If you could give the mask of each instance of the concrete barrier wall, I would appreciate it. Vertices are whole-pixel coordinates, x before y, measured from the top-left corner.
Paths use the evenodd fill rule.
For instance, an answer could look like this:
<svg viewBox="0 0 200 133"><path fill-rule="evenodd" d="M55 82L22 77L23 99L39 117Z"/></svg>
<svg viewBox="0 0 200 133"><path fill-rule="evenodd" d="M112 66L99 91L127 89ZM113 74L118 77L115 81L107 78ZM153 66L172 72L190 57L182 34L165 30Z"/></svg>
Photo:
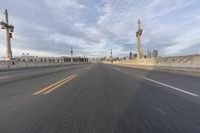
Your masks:
<svg viewBox="0 0 200 133"><path fill-rule="evenodd" d="M9 69L21 68L36 67L50 66L63 65L68 65L73 63L67 62L46 62L34 61L36 62L28 61L22 61L12 60L10 61L0 61L0 70ZM72 64L77 64L82 63L84 62L75 62Z"/></svg>
<svg viewBox="0 0 200 133"><path fill-rule="evenodd" d="M10 62L8 61L0 61L0 69L5 69L9 68L10 64Z"/></svg>
<svg viewBox="0 0 200 133"><path fill-rule="evenodd" d="M113 64L117 64L132 65L150 66L165 67L173 67L190 68L200 68L200 55L190 55L188 56L182 56L166 57L150 58L136 59L126 60L118 61L114 61ZM111 63L109 62L103 62L106 63Z"/></svg>
<svg viewBox="0 0 200 133"><path fill-rule="evenodd" d="M200 68L200 56L198 55L194 55L190 56L185 56L171 57L157 58L156 60L156 64L154 65L158 66L162 66L175 67L193 68Z"/></svg>

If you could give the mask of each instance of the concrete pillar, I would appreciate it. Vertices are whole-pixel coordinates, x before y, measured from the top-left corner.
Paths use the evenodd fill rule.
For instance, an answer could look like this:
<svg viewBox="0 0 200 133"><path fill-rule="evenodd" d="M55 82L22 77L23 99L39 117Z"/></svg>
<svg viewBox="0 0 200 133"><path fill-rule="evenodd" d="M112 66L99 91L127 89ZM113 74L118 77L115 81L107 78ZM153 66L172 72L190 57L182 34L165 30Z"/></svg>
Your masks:
<svg viewBox="0 0 200 133"><path fill-rule="evenodd" d="M6 30L6 51L5 58L9 60L14 56L12 56L11 45L10 38L12 38L12 33L14 30L14 26L10 25L9 22L8 17L8 13L6 9L4 15L5 13L5 22L3 21L0 22L0 24L2 27L1 28Z"/></svg>
<svg viewBox="0 0 200 133"><path fill-rule="evenodd" d="M9 29L10 29L9 26L8 13L6 9L5 12L5 18L7 26L6 27L6 59L10 59L14 56L12 56L11 45L10 40L10 36L11 32L10 34Z"/></svg>
<svg viewBox="0 0 200 133"><path fill-rule="evenodd" d="M142 31L141 26L141 22L142 21L138 20L138 31L136 32L137 42L137 58L141 58L142 57L141 50L141 39Z"/></svg>

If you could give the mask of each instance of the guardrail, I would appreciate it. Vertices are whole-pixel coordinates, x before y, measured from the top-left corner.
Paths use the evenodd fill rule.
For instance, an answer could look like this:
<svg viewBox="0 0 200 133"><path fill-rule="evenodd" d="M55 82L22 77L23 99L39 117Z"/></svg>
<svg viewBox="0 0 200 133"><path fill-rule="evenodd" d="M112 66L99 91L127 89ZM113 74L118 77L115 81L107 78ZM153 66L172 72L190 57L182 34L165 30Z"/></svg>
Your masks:
<svg viewBox="0 0 200 133"><path fill-rule="evenodd" d="M63 65L75 64L84 63L82 62L73 62L75 63L67 62L48 62L32 61L25 61L11 60L7 61L3 60L1 61L0 62L0 70L7 69L21 68L36 67L50 66Z"/></svg>

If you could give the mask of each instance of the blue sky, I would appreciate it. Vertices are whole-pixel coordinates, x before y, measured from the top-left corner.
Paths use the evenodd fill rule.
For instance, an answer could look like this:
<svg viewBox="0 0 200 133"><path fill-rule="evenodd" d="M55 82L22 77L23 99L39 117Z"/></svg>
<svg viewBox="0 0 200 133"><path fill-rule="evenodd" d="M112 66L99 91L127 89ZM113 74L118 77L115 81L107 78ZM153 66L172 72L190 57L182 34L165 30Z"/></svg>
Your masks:
<svg viewBox="0 0 200 133"><path fill-rule="evenodd" d="M114 56L126 56L130 51L134 51L136 48L137 39L135 35L137 28L137 23L138 19L141 19L143 32L142 41L142 47L145 52L148 49L152 50L157 48L162 56L196 54L200 52L200 0L139 0L55 0L13 0L0 0L0 21L4 18L3 13L5 9L8 9L10 16L10 21L15 27L12 43L13 54L17 56L23 53L30 53L31 55L44 56L54 56L69 55L70 51L70 47L74 47L74 54L78 56L88 56L93 57L108 56L112 47ZM5 31L1 30L0 33L0 56L3 56L5 51Z"/></svg>

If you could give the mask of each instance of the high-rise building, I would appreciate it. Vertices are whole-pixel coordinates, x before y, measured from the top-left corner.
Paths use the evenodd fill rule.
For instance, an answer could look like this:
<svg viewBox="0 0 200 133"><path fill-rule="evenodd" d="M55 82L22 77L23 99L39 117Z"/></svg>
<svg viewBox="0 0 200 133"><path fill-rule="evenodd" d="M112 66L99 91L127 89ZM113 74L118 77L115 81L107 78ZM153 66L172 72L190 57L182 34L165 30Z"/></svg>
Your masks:
<svg viewBox="0 0 200 133"><path fill-rule="evenodd" d="M157 58L158 56L158 50L153 50L153 58Z"/></svg>
<svg viewBox="0 0 200 133"><path fill-rule="evenodd" d="M147 58L152 58L152 54L151 50L148 50L147 54Z"/></svg>
<svg viewBox="0 0 200 133"><path fill-rule="evenodd" d="M149 49L147 53L147 58L151 58L150 55L151 53Z"/></svg>
<svg viewBox="0 0 200 133"><path fill-rule="evenodd" d="M129 59L132 59L132 52L130 52L129 55Z"/></svg>

